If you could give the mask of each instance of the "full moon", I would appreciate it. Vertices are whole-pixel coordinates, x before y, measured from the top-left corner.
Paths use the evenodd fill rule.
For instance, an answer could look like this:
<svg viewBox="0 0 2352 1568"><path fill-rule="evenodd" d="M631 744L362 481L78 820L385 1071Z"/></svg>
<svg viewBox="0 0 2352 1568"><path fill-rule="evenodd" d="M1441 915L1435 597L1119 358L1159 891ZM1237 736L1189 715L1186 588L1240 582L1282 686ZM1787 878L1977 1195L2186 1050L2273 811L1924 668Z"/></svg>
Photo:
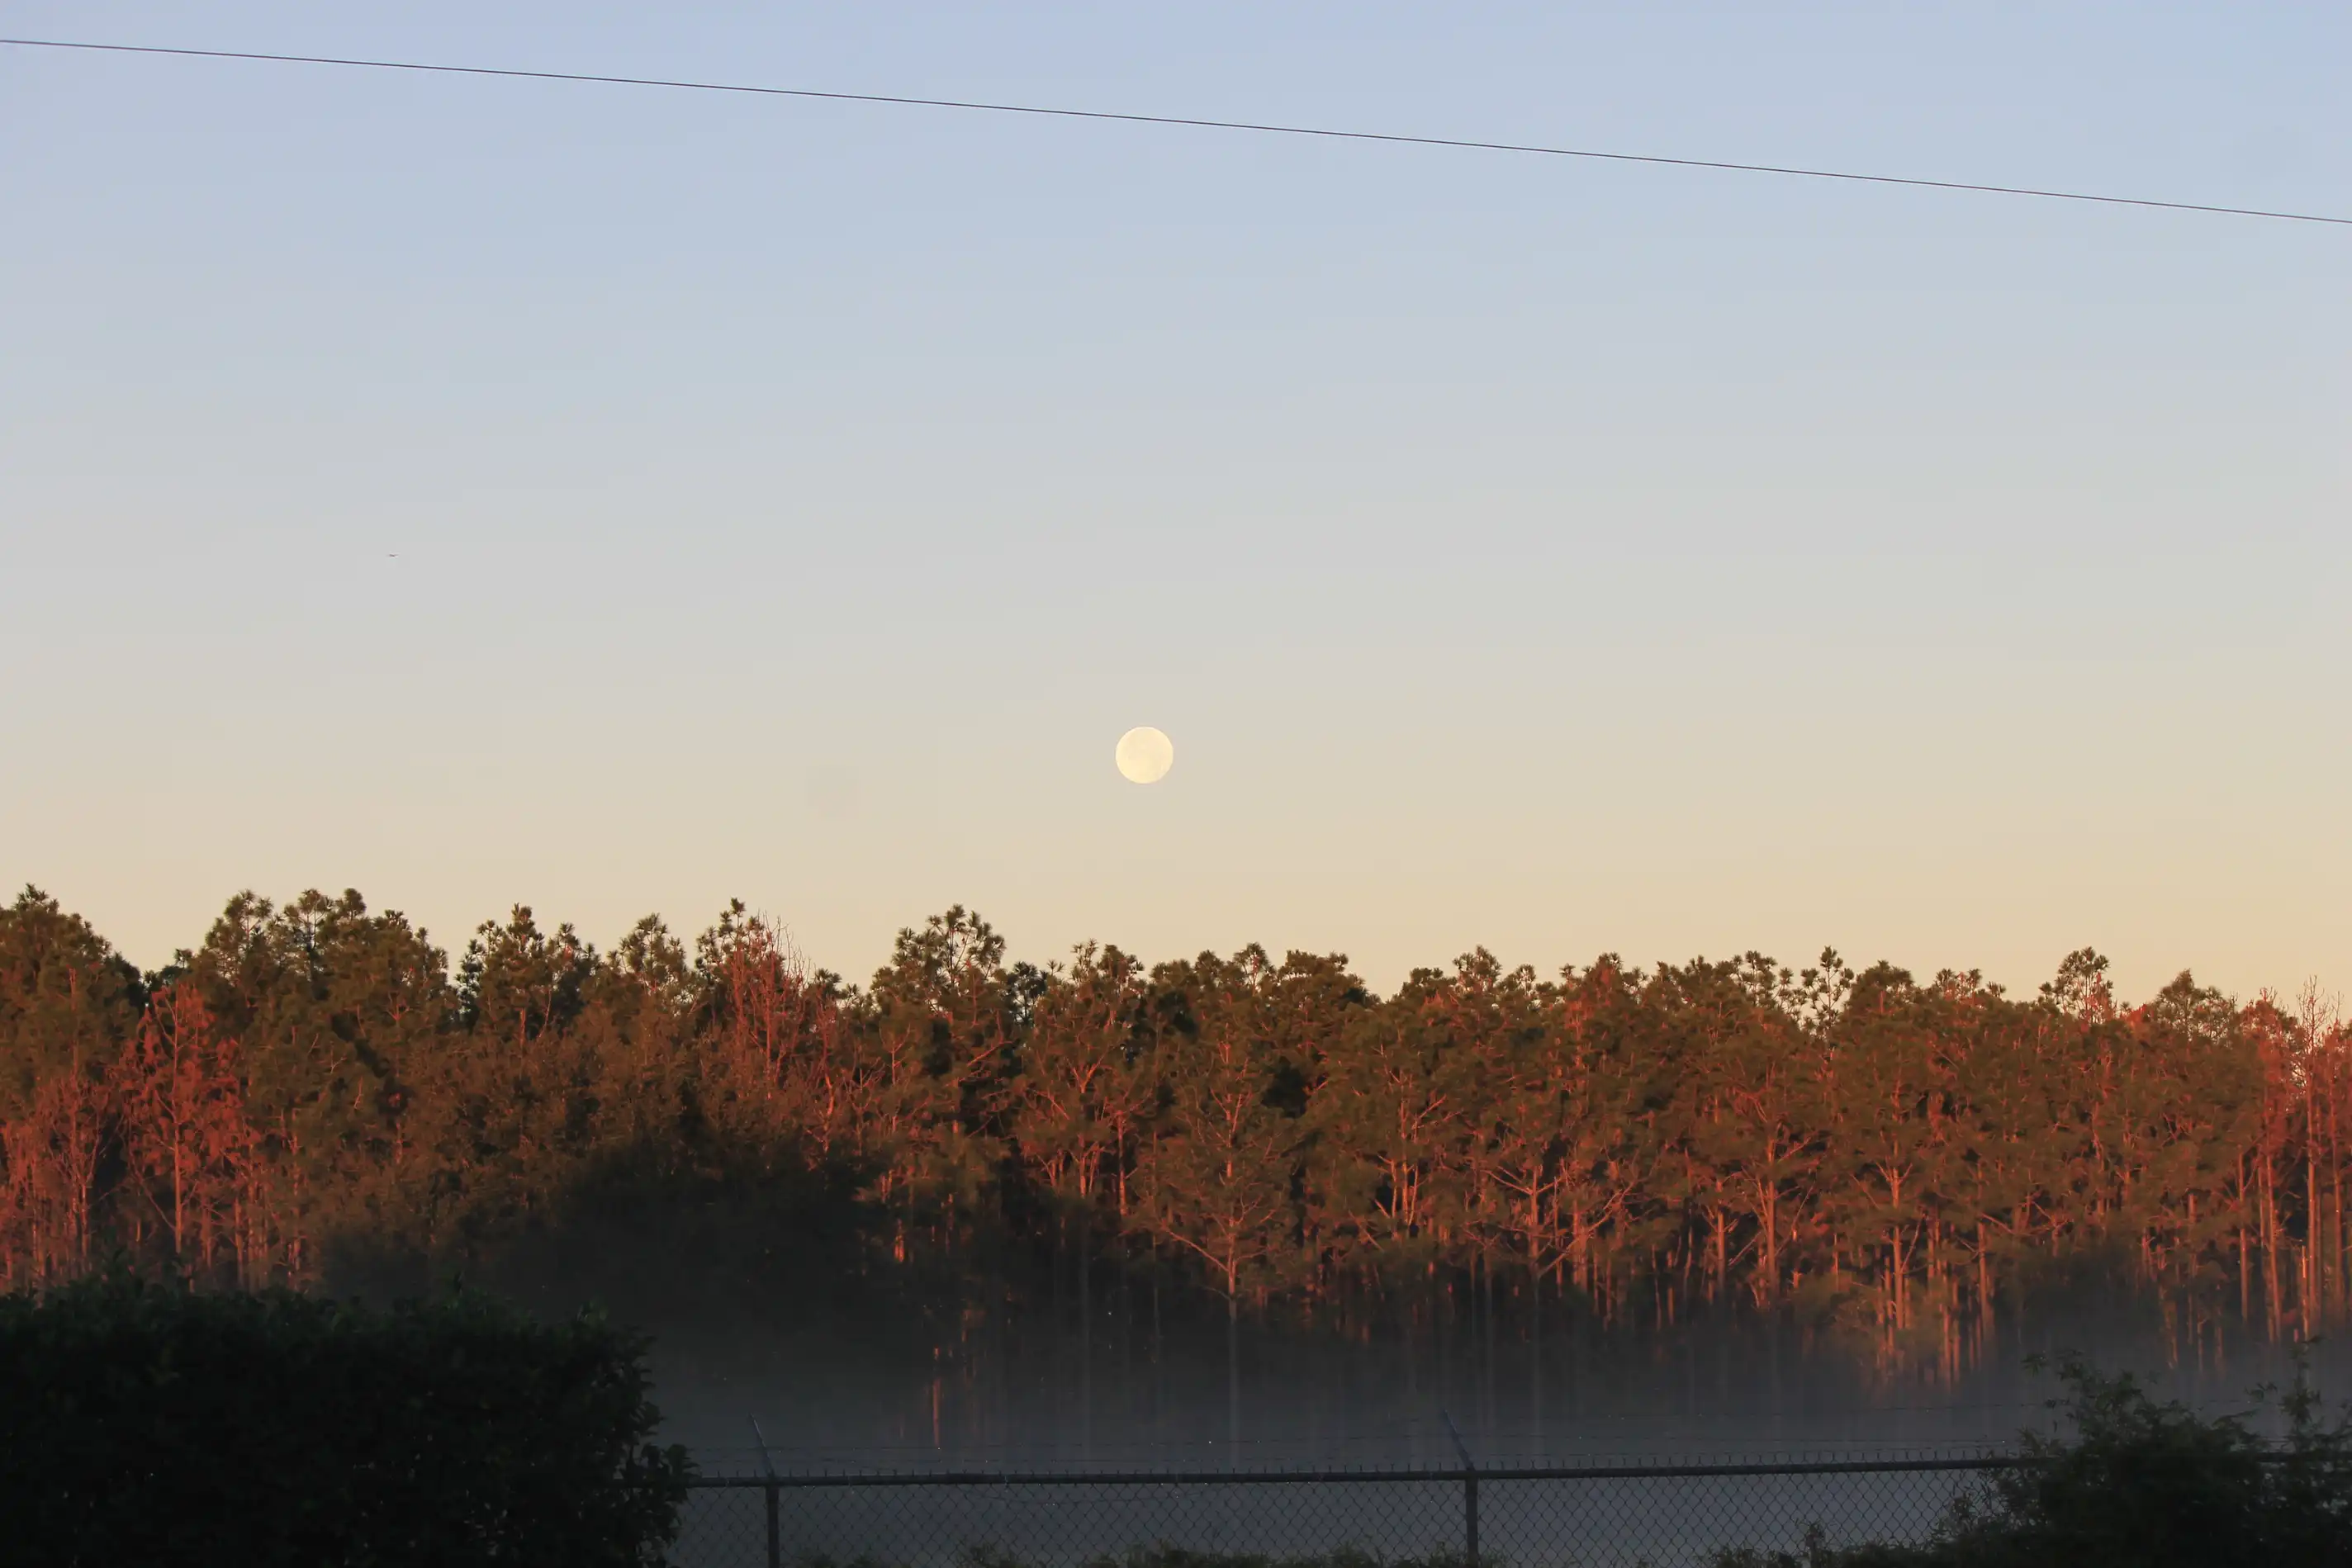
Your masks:
<svg viewBox="0 0 2352 1568"><path fill-rule="evenodd" d="M1152 727L1139 727L1129 730L1118 741L1115 756L1118 769L1127 779L1139 784L1151 784L1162 779L1171 769L1174 756L1172 743L1163 732Z"/></svg>

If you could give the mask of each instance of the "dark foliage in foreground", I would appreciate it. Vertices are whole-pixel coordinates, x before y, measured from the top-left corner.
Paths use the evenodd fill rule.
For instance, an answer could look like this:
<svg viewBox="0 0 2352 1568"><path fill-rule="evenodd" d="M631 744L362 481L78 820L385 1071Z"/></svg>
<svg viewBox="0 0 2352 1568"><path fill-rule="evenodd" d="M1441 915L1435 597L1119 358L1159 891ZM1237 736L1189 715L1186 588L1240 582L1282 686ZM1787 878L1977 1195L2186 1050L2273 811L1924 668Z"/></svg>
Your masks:
<svg viewBox="0 0 2352 1568"><path fill-rule="evenodd" d="M1243 1552L1203 1552L1167 1544L1133 1548L1119 1555L1103 1554L1086 1560L1081 1568L1465 1568L1465 1557L1458 1552L1438 1552L1424 1557L1388 1557L1349 1547L1325 1553L1290 1555ZM961 1558L961 1568L1033 1568L1020 1558L983 1545L967 1550ZM895 1568L878 1559L862 1554L845 1562L817 1552L794 1559L794 1568ZM1479 1558L1484 1568L1505 1568L1500 1560L1482 1552Z"/></svg>
<svg viewBox="0 0 2352 1568"><path fill-rule="evenodd" d="M2263 1437L2240 1416L2204 1419L2178 1402L2156 1403L2128 1375L2103 1376L2077 1360L2060 1369L2073 1391L2071 1439L2024 1436L2029 1465L1995 1479L1981 1498L1965 1500L1925 1545L1832 1548L1817 1533L1799 1553L1735 1551L1717 1556L1715 1568L2339 1568L2352 1562L2352 1412L2326 1425L2316 1396L2301 1379L2280 1401L2285 1429L2283 1442Z"/></svg>
<svg viewBox="0 0 2352 1568"><path fill-rule="evenodd" d="M369 1565L634 1568L656 1563L674 1532L688 1469L682 1450L655 1448L643 1340L591 1316L544 1325L480 1295L459 1291L382 1311L289 1292L201 1293L112 1270L46 1293L0 1296L0 1507L8 1561L53 1564Z"/></svg>

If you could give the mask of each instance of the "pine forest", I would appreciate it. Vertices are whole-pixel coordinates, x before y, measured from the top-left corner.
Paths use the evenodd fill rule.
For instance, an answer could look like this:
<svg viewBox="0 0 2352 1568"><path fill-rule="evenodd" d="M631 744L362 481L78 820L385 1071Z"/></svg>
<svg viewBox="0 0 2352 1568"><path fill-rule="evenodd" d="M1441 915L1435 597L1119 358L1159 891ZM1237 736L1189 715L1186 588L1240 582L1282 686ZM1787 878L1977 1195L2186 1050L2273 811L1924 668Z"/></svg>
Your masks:
<svg viewBox="0 0 2352 1568"><path fill-rule="evenodd" d="M1446 1317L1499 1318L1530 1343L1666 1343L1695 1322L1766 1324L1810 1354L1951 1384L2058 1294L2095 1287L2134 1303L2173 1360L2316 1337L2352 1316L2345 1190L2352 1113L2352 1033L2317 997L2231 998L2182 976L2143 1002L2116 998L2095 952L2076 952L2029 998L1969 973L1851 967L1832 953L1799 970L1758 955L1638 970L1609 956L1546 975L1475 952L1375 996L1339 956L1247 948L1154 964L1091 943L1044 967L1013 961L988 924L959 907L899 934L890 962L861 987L804 966L779 925L734 905L690 943L647 918L606 951L521 909L475 932L455 963L398 913L372 913L358 894L234 898L198 946L142 975L86 922L31 888L0 915L0 1267L14 1286L60 1281L117 1259L220 1284L330 1283L351 1259L474 1260L598 1206L748 1204L786 1253L822 1230L863 1277L954 1281L980 1269L1106 1292L1147 1276L1214 1333L1270 1325L1366 1345Z"/></svg>

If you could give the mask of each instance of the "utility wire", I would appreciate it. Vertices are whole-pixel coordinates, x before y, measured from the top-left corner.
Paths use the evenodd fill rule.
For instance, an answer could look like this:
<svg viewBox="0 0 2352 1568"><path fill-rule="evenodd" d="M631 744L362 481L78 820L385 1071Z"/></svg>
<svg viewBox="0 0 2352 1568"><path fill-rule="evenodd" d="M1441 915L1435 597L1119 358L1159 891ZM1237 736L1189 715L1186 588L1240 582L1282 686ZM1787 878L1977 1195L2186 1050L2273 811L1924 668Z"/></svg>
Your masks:
<svg viewBox="0 0 2352 1568"><path fill-rule="evenodd" d="M2012 196L2352 227L2352 217L2049 189L1554 146L1285 124L982 101L689 80L391 60L0 37L0 45L21 47L352 68L383 70L653 88L1150 125L1536 155Z"/></svg>

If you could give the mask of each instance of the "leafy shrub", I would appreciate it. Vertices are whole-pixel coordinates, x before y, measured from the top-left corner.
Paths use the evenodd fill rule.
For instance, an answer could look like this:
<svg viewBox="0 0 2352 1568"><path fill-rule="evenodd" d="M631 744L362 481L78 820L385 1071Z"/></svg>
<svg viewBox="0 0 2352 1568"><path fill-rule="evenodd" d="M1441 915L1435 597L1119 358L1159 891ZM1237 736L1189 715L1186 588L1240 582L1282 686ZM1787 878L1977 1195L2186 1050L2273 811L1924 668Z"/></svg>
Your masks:
<svg viewBox="0 0 2352 1568"><path fill-rule="evenodd" d="M1441 1552L1426 1557L1387 1558L1346 1547L1326 1553L1289 1556L1276 1556L1242 1552L1199 1552L1164 1544L1149 1548L1135 1548L1119 1556L1103 1555L1089 1559L1083 1568L1465 1568L1461 1553ZM1003 1568L1002 1562L992 1563L971 1558L970 1568ZM1482 1552L1481 1563L1496 1562Z"/></svg>
<svg viewBox="0 0 2352 1568"><path fill-rule="evenodd" d="M1101 1553L1084 1560L1080 1568L1466 1568L1462 1553L1441 1551L1424 1557L1385 1557L1349 1546L1327 1552L1285 1555L1236 1552L1202 1551L1165 1544L1134 1547L1122 1553ZM987 1543L966 1548L958 1558L960 1568L1037 1568L1034 1563ZM895 1568L898 1566L863 1553L845 1562L822 1553L805 1553L794 1559L794 1568ZM1504 1560L1481 1552L1480 1564L1494 1568Z"/></svg>
<svg viewBox="0 0 2352 1568"><path fill-rule="evenodd" d="M397 1568L498 1563L504 1568L635 1568L657 1563L675 1531L688 1468L682 1449L655 1448L644 1340L591 1315L547 1325L472 1291L379 1310L290 1292L203 1293L115 1270L47 1293L0 1296L0 1529L9 1560L47 1564L235 1564L236 1568Z"/></svg>
<svg viewBox="0 0 2352 1568"><path fill-rule="evenodd" d="M1816 1530L1799 1553L1735 1551L1717 1555L1716 1568L2340 1568L2352 1563L2352 1412L2327 1426L2316 1396L2301 1375L2279 1402L2284 1437L2266 1439L2242 1415L2204 1418L2177 1401L2157 1404L2128 1374L2105 1377L2077 1358L2059 1368L2070 1390L2071 1438L2023 1435L2025 1465L1997 1476L1981 1497L1963 1500L1925 1545L1831 1548Z"/></svg>

